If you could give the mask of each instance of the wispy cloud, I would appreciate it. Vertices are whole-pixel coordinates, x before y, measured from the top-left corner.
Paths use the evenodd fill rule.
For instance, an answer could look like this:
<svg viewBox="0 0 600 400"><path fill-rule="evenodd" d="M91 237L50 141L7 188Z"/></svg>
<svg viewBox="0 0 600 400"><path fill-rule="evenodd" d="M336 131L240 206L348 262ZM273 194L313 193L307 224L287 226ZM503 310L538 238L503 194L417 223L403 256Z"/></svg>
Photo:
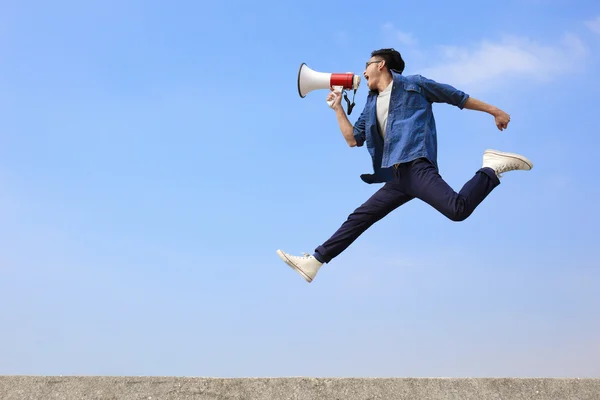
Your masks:
<svg viewBox="0 0 600 400"><path fill-rule="evenodd" d="M555 43L542 43L526 37L516 36L505 36L496 40L485 39L469 45L443 45L428 49L421 46L413 33L400 30L389 22L382 25L382 30L387 47L398 46L407 64L407 73L418 73L441 82L448 82L467 90L475 90L479 91L493 89L506 84L507 79L517 79L540 83L550 82L561 74L577 71L589 53L587 47L577 35L567 33ZM586 23L589 28L600 33L600 17Z"/></svg>
<svg viewBox="0 0 600 400"><path fill-rule="evenodd" d="M395 42L405 46L415 46L419 43L412 33L403 31L396 28L392 23L389 22L384 24L382 28L385 36L387 40Z"/></svg>
<svg viewBox="0 0 600 400"><path fill-rule="evenodd" d="M600 15L595 18L596 19L589 20L585 22L586 26L593 32L597 34L600 34Z"/></svg>
<svg viewBox="0 0 600 400"><path fill-rule="evenodd" d="M436 80L448 82L469 90L478 90L491 89L505 84L507 79L524 79L537 82L549 82L561 74L572 72L580 68L588 53L587 47L577 35L566 33L557 43L541 43L526 37L514 36L506 36L496 40L485 39L469 45L443 45L428 49L421 46L413 33L399 30L391 23L386 23L381 27L388 47L398 46L407 64L407 73L418 73ZM588 28L600 31L600 18L587 22Z"/></svg>
<svg viewBox="0 0 600 400"><path fill-rule="evenodd" d="M398 28L392 22L386 22L381 28L383 45L381 47L394 47L399 51L406 62L408 67L423 63L427 58L415 34Z"/></svg>
<svg viewBox="0 0 600 400"><path fill-rule="evenodd" d="M558 44L542 44L524 37L506 37L498 41L483 40L475 46L442 46L438 48L438 55L433 59L440 59L436 64L421 71L422 74L436 80L445 81L471 89L480 90L497 86L505 83L508 78L525 79L537 82L548 82L552 80L558 75L574 71L578 69L588 54L586 46L576 35L566 34Z"/></svg>

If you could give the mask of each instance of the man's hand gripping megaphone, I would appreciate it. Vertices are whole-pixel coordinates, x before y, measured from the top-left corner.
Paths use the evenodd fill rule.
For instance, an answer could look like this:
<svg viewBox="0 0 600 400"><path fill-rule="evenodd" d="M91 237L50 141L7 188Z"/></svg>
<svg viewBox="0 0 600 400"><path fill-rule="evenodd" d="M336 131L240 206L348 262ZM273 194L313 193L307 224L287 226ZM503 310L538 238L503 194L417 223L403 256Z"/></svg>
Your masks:
<svg viewBox="0 0 600 400"><path fill-rule="evenodd" d="M347 109L347 114L350 115L355 104L353 99L352 104L350 101L345 91L343 86L332 86L332 91L328 95L326 102L331 108L335 110L341 106L342 94L347 103L348 111ZM355 92L356 94L356 89Z"/></svg>
<svg viewBox="0 0 600 400"><path fill-rule="evenodd" d="M342 86L334 86L331 91L328 95L326 100L328 105L335 110L336 109L342 106L341 105L341 104L343 88Z"/></svg>

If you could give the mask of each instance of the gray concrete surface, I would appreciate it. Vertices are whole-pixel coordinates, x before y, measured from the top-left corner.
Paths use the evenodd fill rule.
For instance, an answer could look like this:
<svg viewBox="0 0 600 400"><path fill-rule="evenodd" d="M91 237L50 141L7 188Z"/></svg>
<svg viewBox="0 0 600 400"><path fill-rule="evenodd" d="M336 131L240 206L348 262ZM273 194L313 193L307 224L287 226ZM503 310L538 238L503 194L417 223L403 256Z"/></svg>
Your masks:
<svg viewBox="0 0 600 400"><path fill-rule="evenodd" d="M190 399L213 400L309 400L455 400L600 400L600 379L557 379L553 378L533 379L487 378L269 378L196 378L174 377L95 377L75 376L71 377L37 376L0 376L0 400L40 399L49 400L90 400L94 399L127 400L156 400L163 399L186 400Z"/></svg>

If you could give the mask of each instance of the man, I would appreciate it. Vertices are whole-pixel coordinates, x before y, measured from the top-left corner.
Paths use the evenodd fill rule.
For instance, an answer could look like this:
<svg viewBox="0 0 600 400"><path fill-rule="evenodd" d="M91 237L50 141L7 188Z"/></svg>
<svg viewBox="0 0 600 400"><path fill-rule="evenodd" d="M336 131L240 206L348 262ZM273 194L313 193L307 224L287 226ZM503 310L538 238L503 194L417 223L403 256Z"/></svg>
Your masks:
<svg viewBox="0 0 600 400"><path fill-rule="evenodd" d="M342 106L340 93L329 93L327 100L334 100L333 105L342 134L350 147L366 145L372 159L374 173L360 175L365 183L385 183L381 188L351 214L336 232L326 241L316 248L313 255L294 256L277 249L279 257L310 283L324 263L328 263L342 252L372 225L403 204L415 198L422 200L453 221L464 221L498 184L502 173L515 170L530 170L533 165L527 158L517 154L488 150L484 152L482 166L457 194L439 175L437 161L437 140L435 123L432 111L432 103L446 103L457 107L486 112L494 117L497 128L501 131L507 128L511 116L498 108L476 99L449 85L435 82L420 75L402 76L405 64L399 52L393 49L380 49L372 52L363 74L370 91L363 111L353 127L349 121Z"/></svg>

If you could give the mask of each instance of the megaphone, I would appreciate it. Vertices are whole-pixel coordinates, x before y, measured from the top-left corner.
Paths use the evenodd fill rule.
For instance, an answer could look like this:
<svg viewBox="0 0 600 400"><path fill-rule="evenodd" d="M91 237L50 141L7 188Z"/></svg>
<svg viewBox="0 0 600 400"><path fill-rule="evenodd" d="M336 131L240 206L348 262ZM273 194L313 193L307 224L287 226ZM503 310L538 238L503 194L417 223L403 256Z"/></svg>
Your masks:
<svg viewBox="0 0 600 400"><path fill-rule="evenodd" d="M346 90L354 90L355 95L360 83L360 76L356 75L351 72L343 73L328 73L315 71L308 67L306 63L302 63L298 73L298 82L297 82L299 97L304 98L310 91L321 89L325 89L336 90L342 93ZM354 102L351 104L346 94L344 93L345 98L348 104L348 114L351 113ZM333 100L327 102L331 108Z"/></svg>

